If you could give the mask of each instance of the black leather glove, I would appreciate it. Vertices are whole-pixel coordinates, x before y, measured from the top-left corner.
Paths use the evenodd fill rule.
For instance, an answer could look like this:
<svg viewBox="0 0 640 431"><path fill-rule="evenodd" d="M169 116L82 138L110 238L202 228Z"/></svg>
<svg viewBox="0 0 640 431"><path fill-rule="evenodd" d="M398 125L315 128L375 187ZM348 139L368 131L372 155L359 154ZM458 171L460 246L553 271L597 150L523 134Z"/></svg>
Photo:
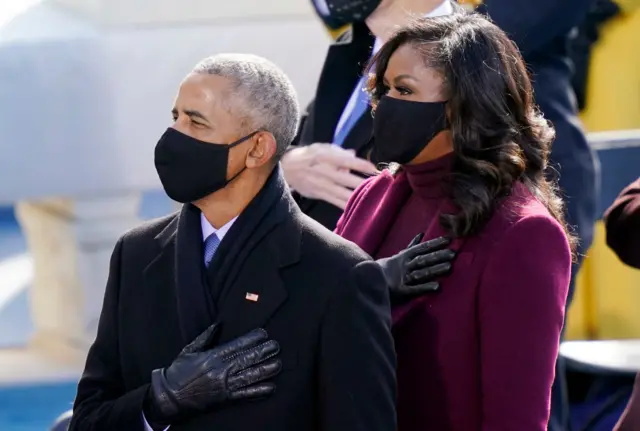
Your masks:
<svg viewBox="0 0 640 431"><path fill-rule="evenodd" d="M269 339L266 330L258 329L218 347L209 349L218 330L218 324L214 324L183 349L179 355L169 367L152 371L151 385L145 400L144 410L147 421L155 429L162 429L183 418L209 410L216 404L226 401L260 397L272 394L275 389L275 384L263 382L277 375L281 369L281 360L273 359L279 352L280 348L277 342Z"/></svg>
<svg viewBox="0 0 640 431"><path fill-rule="evenodd" d="M441 237L421 243L423 234L419 234L414 238L406 249L391 257L377 260L377 262L381 267L385 276L392 297L403 298L414 296L439 290L439 284L435 279L451 271L451 262L455 256L455 251L446 248L450 243L449 238Z"/></svg>

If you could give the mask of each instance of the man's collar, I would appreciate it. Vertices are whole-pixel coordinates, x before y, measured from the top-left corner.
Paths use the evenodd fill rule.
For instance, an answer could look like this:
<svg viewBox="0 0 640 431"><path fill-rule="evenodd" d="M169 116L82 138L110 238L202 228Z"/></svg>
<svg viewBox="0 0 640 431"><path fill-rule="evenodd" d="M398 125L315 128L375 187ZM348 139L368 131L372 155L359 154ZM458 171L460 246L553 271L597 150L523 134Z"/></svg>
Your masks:
<svg viewBox="0 0 640 431"><path fill-rule="evenodd" d="M225 235L229 230L238 217L237 216L218 229L212 226L206 218L202 212L201 215L201 229L202 227L203 242L207 238L212 234L216 234L219 240L221 241Z"/></svg>

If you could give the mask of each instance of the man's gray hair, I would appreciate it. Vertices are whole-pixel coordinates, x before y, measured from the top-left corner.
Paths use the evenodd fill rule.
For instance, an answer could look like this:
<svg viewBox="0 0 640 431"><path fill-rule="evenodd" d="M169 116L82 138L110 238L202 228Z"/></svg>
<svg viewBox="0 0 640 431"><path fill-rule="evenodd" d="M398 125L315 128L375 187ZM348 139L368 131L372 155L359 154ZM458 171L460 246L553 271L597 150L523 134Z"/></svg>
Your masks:
<svg viewBox="0 0 640 431"><path fill-rule="evenodd" d="M247 134L257 130L263 130L272 133L277 143L276 158L280 158L293 140L296 134L299 121L300 111L296 92L290 80L280 68L270 61L262 57L250 54L219 54L203 60L195 66L193 73L211 74L231 79L233 87L226 103L233 115L237 116L241 126Z"/></svg>

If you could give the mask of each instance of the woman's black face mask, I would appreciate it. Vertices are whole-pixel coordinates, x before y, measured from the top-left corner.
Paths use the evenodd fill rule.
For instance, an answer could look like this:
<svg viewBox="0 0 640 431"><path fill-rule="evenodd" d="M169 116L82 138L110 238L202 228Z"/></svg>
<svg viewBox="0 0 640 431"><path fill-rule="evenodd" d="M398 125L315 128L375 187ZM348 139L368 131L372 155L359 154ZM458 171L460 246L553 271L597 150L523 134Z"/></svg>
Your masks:
<svg viewBox="0 0 640 431"><path fill-rule="evenodd" d="M373 127L373 146L371 154L371 161L375 163L383 163L395 162L401 164L408 164L422 151L435 136L448 127L446 112L446 102L420 102L403 100L387 96L383 96L376 107L374 114Z"/></svg>
<svg viewBox="0 0 640 431"><path fill-rule="evenodd" d="M317 13L324 22L326 26L334 30L355 22L363 22L380 4L381 0L311 0L317 12ZM322 7L326 5L326 8Z"/></svg>

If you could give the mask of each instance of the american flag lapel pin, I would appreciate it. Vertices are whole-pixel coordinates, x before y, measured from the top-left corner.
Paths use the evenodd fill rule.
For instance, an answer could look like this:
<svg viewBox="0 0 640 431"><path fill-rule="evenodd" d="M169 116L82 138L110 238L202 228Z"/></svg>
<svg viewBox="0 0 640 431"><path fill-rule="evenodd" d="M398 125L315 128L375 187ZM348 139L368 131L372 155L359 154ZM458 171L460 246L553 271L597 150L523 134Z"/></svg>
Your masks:
<svg viewBox="0 0 640 431"><path fill-rule="evenodd" d="M253 302L257 302L259 298L259 295L254 293L247 292L245 298L245 299Z"/></svg>

